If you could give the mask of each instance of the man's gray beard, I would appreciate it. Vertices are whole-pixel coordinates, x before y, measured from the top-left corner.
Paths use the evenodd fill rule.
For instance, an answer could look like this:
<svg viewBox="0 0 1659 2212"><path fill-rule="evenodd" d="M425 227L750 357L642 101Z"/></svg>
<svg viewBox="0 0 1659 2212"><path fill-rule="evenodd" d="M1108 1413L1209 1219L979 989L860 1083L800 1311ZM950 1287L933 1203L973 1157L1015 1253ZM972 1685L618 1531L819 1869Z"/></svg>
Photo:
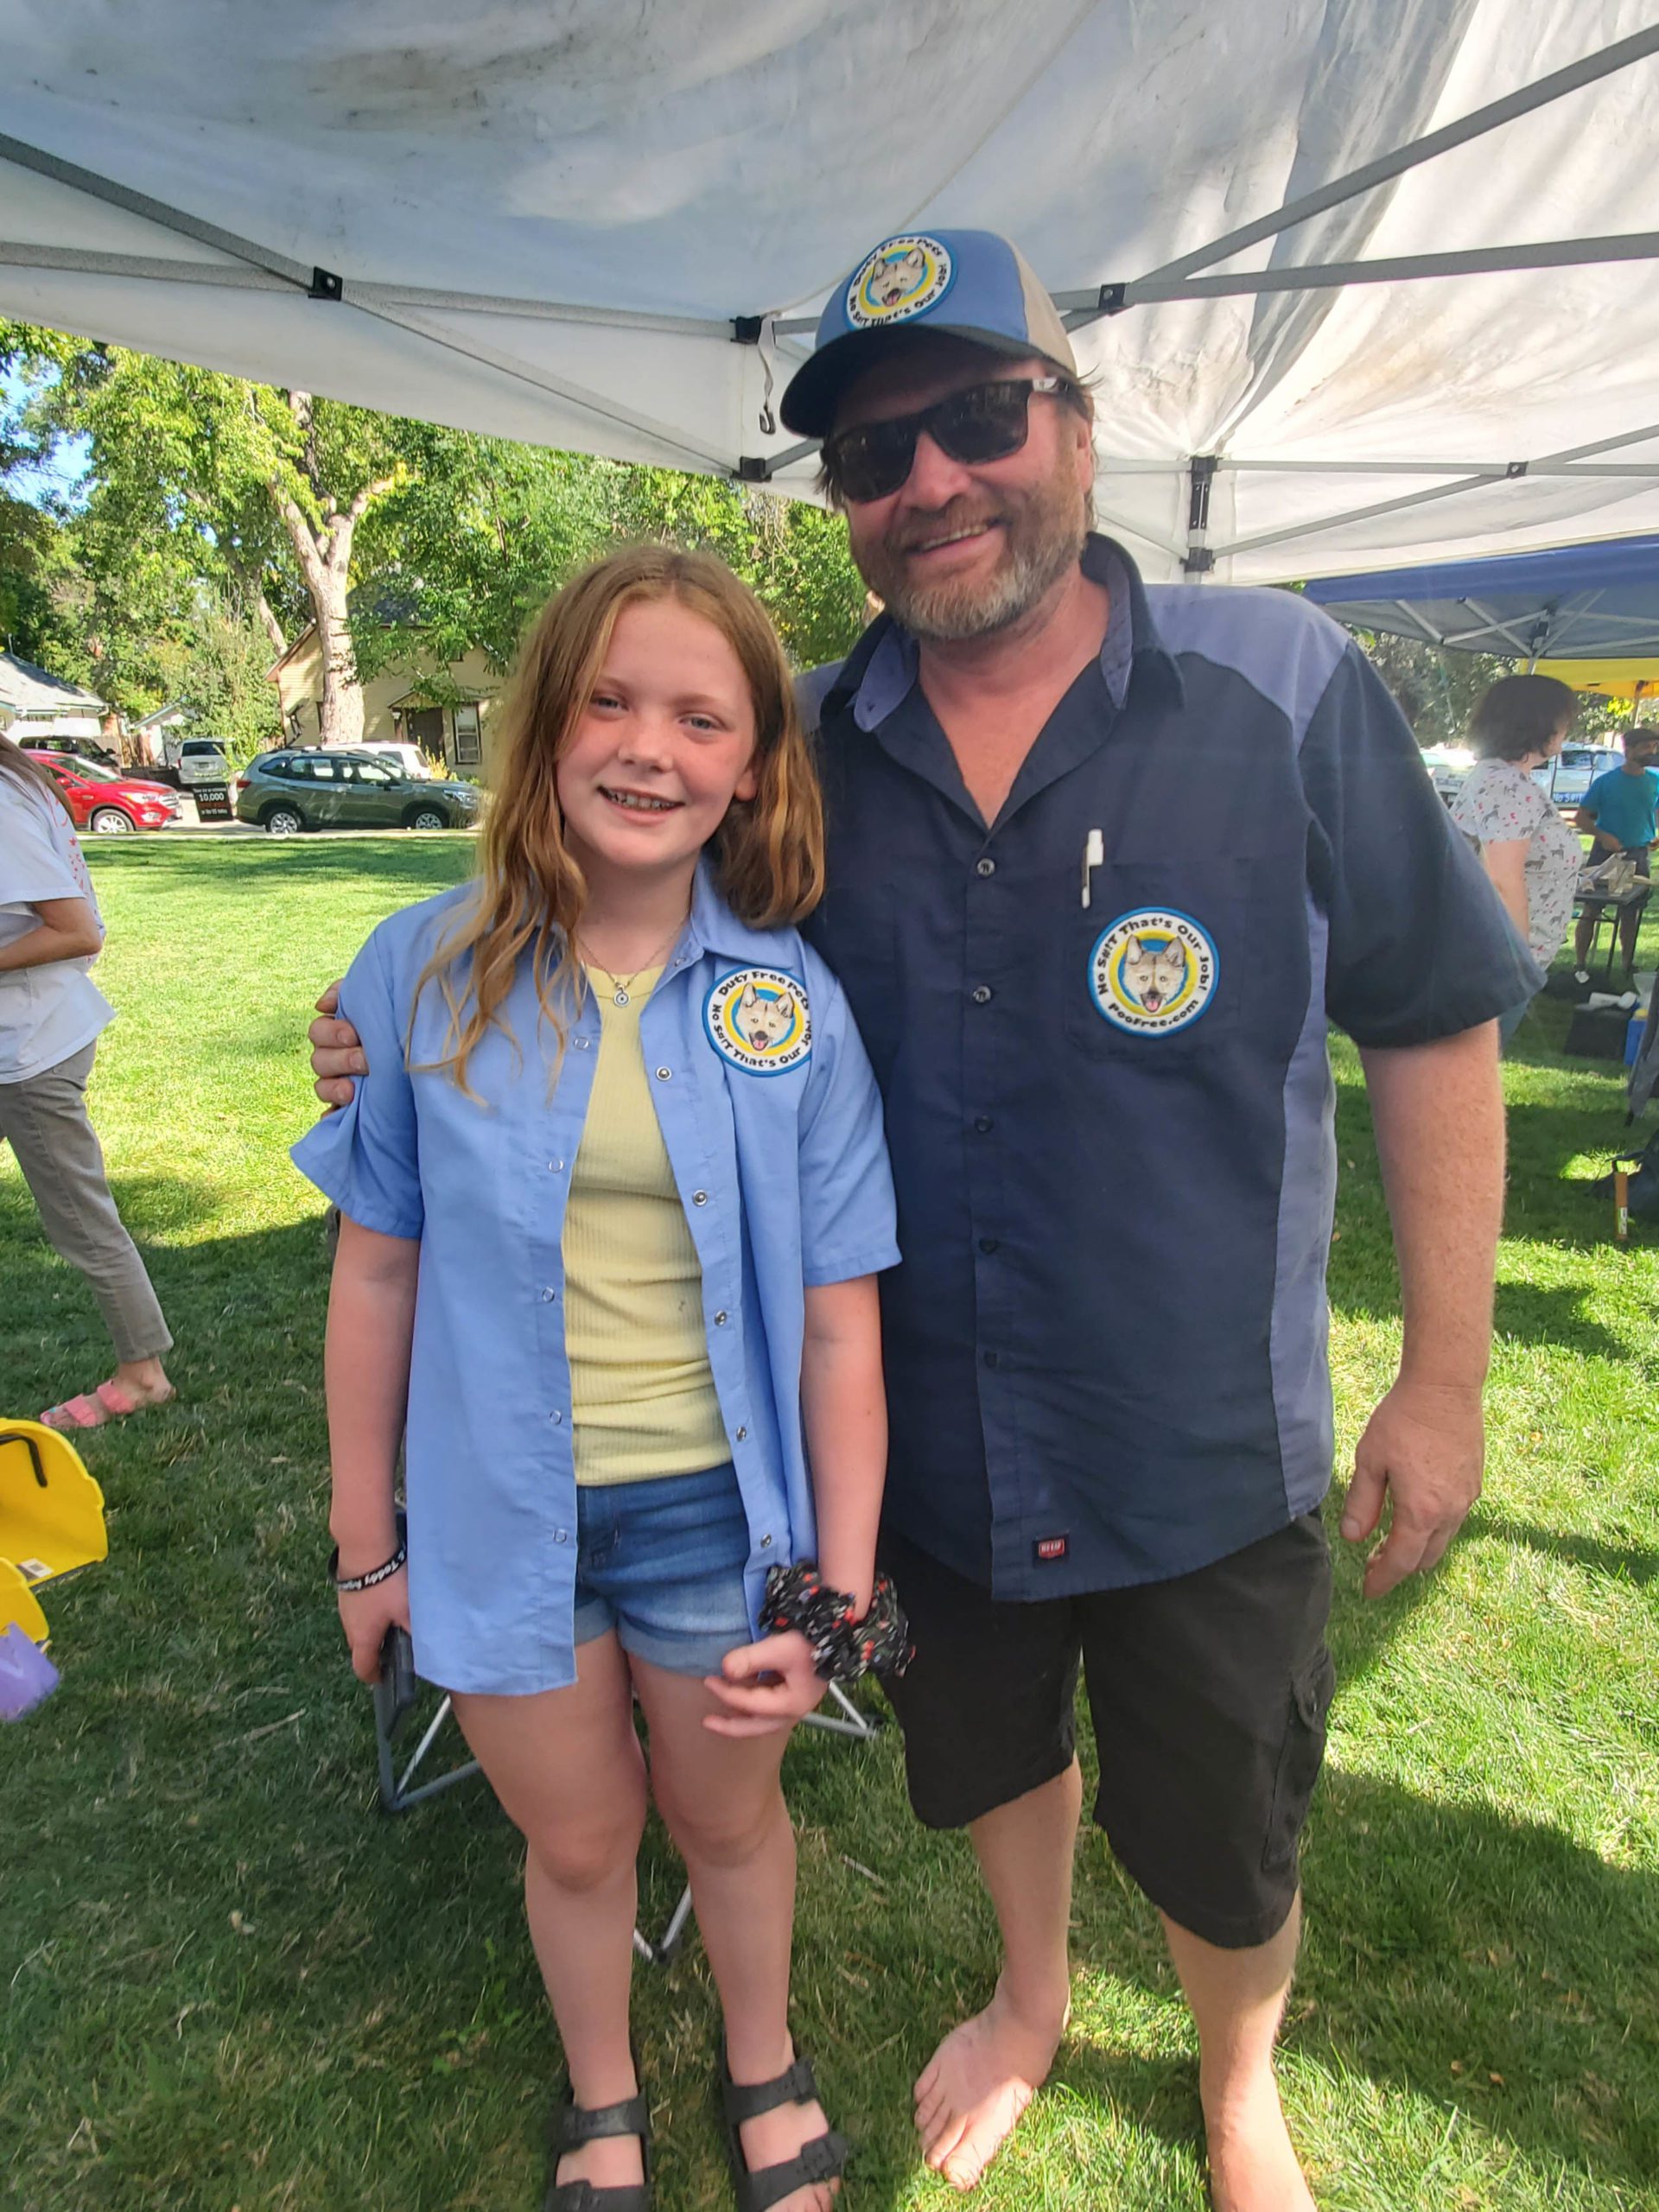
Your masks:
<svg viewBox="0 0 1659 2212"><path fill-rule="evenodd" d="M1045 501L1020 518L1027 527L1011 526L1005 561L989 584L969 588L960 582L944 582L935 586L912 587L900 572L891 576L864 572L866 582L882 598L888 612L911 636L929 642L954 642L988 636L1017 622L1033 607L1079 563L1087 532L1086 503L1077 495L1068 516L1054 512ZM1068 478L1064 488L1076 494L1075 481Z"/></svg>

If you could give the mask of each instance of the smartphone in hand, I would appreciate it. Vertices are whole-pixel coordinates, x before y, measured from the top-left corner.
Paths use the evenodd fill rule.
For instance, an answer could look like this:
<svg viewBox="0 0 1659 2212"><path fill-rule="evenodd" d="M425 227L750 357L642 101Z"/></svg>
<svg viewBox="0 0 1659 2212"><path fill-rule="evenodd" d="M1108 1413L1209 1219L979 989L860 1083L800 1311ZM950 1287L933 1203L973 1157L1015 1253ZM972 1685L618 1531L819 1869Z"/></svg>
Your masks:
<svg viewBox="0 0 1659 2212"><path fill-rule="evenodd" d="M380 1675L373 1688L378 1726L387 1738L393 1736L415 1702L416 1681L410 1636L406 1629L396 1624L388 1629L380 1651Z"/></svg>

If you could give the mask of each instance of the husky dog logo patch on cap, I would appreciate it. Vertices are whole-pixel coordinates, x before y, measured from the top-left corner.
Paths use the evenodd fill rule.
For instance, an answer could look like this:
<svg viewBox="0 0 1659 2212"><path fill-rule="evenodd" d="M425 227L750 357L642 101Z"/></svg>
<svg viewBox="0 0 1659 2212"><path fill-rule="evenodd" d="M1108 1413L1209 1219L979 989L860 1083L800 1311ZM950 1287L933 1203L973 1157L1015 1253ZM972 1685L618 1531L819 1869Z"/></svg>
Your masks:
<svg viewBox="0 0 1659 2212"><path fill-rule="evenodd" d="M849 284L845 302L848 321L856 328L868 328L904 321L934 306L950 289L955 268L950 251L938 240L925 235L904 235L884 241L863 263Z"/></svg>
<svg viewBox="0 0 1659 2212"><path fill-rule="evenodd" d="M714 1048L728 1064L750 1075L766 1076L783 1073L805 1064L811 1055L811 1024L806 993L799 980L785 971L755 968L734 971L721 978L709 992L704 1007L705 1032Z"/></svg>
<svg viewBox="0 0 1659 2212"><path fill-rule="evenodd" d="M1098 1011L1109 1024L1129 1033L1151 1036L1185 1028L1205 1011L1215 995L1219 963L1211 934L1189 916L1173 910L1145 909L1119 916L1098 938L1089 959L1089 987Z"/></svg>

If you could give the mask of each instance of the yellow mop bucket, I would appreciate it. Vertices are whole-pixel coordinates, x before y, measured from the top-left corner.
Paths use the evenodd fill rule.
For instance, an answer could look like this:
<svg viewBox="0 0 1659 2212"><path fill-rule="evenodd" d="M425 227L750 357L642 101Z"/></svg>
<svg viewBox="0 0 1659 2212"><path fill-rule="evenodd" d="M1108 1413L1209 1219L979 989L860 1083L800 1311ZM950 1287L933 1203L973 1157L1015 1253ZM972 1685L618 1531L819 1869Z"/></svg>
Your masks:
<svg viewBox="0 0 1659 2212"><path fill-rule="evenodd" d="M46 1622L33 1592L38 1586L108 1555L103 1495L72 1445L58 1431L33 1421L0 1420L0 1630L14 1620L36 1642L45 1640Z"/></svg>

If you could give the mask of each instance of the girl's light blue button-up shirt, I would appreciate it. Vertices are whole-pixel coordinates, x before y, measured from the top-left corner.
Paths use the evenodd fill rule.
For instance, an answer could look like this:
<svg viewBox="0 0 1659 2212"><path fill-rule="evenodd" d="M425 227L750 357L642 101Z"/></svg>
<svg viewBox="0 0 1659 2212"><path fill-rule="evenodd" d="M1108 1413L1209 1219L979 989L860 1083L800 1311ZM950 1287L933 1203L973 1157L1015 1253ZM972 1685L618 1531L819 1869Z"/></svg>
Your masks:
<svg viewBox="0 0 1659 2212"><path fill-rule="evenodd" d="M512 1037L492 1029L468 1065L476 1103L437 1071L448 1017L434 987L414 1006L415 984L467 888L404 909L377 928L350 969L340 1008L361 1035L372 1071L350 1106L324 1119L293 1148L295 1162L357 1224L422 1244L405 1444L412 1635L418 1672L448 1689L525 1694L572 1684L577 1512L561 1243L567 1193L588 1107L601 1031L591 996L573 1024L556 1085L549 1086L554 1047L524 963L505 1003ZM815 1550L815 1519L799 1408L805 1287L856 1278L898 1263L893 1200L875 1082L837 982L796 931L748 929L727 907L701 870L688 925L641 1016L640 1034L665 1147L700 1262L709 1359L751 1531L746 1583L754 1630L767 1569ZM798 984L805 1014L782 984Z"/></svg>

